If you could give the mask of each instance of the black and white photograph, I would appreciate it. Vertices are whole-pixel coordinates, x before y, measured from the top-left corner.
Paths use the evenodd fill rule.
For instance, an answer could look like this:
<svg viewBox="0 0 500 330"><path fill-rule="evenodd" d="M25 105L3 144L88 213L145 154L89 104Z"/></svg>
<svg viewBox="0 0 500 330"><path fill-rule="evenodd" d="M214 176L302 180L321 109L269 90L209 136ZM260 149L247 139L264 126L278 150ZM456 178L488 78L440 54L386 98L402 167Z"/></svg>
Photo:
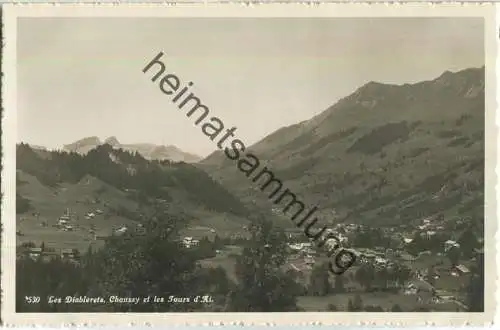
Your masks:
<svg viewBox="0 0 500 330"><path fill-rule="evenodd" d="M438 320L440 312L463 321L495 312L495 288L496 156L494 48L487 46L491 20L483 7L479 15L405 15L355 16L233 15L181 16L113 15L113 7L99 14L97 6L80 16L62 8L40 10L4 7L2 176L2 290L8 277L12 284L1 304L17 317L66 313L126 314L157 313L228 315L232 313L288 313L298 320L313 312L347 320L352 311L369 321L374 312L387 314L387 321L398 322L398 312L424 320Z"/></svg>

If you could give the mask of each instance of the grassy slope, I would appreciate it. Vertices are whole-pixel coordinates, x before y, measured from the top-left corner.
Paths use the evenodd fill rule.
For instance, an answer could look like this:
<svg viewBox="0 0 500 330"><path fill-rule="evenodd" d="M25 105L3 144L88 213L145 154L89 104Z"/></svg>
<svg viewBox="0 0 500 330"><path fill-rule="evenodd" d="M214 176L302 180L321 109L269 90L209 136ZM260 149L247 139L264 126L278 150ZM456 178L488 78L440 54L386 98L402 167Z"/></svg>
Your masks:
<svg viewBox="0 0 500 330"><path fill-rule="evenodd" d="M446 72L437 79L410 85L395 86L376 83L369 83L311 120L278 130L250 148L261 160L267 160L277 176L283 180L288 187L312 205L319 205L327 210L335 209L340 220L351 222L364 222L379 225L393 225L438 212L451 216L470 216L483 223L484 161L484 68L466 70L456 73ZM253 190L245 177L235 169L235 164L227 160L219 153L210 156L200 163L212 176L245 201L254 200L265 205L265 195Z"/></svg>
<svg viewBox="0 0 500 330"><path fill-rule="evenodd" d="M50 246L61 248L67 247L85 249L91 242L92 236L89 232L91 225L95 225L97 235L104 236L123 226L134 227L154 211L148 203L139 204L131 192L127 192L122 188L118 188L94 176L87 174L75 181L63 181L56 184L41 183L36 175L40 175L38 170L54 160L50 152L44 151L42 155L37 151L32 153L25 149L18 163L18 177L16 190L17 194L29 203L29 208L17 215L17 228L24 236L18 236L18 242L34 241L39 244L43 242ZM227 207L225 213L221 208L220 199L210 198L210 193L219 194L224 201L235 199L204 173L188 164L164 165L161 173L172 179L163 188L170 199L166 202L169 212L186 214L190 220L187 234L195 233L197 237L211 234L210 229L214 228L219 235L224 236L236 232L243 231L243 225L249 222L240 214L231 212L235 208ZM58 219L68 207L75 216L72 224L76 227L72 233L55 228ZM94 220L85 220L85 214L98 210L103 211L103 215L97 215ZM71 171L71 165L66 164L64 169ZM150 166L148 161L144 160L144 166ZM42 226L43 221L48 223L47 227ZM121 162L119 166L130 166ZM205 193L199 194L203 188ZM34 215L39 212L39 217ZM141 213L143 218L138 218Z"/></svg>

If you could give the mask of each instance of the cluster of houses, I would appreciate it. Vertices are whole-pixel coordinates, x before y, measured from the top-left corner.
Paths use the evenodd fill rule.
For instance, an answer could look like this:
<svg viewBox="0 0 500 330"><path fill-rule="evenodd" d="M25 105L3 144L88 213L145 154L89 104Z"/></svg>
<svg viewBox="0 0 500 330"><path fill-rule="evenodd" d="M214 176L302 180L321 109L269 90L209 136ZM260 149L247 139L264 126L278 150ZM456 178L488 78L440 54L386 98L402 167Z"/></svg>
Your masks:
<svg viewBox="0 0 500 330"><path fill-rule="evenodd" d="M191 237L184 237L182 241L182 244L187 248L195 247L198 246L200 241Z"/></svg>
<svg viewBox="0 0 500 330"><path fill-rule="evenodd" d="M65 213L58 218L57 227L65 231L73 231L74 227L71 224L71 217L69 209L67 209Z"/></svg>
<svg viewBox="0 0 500 330"><path fill-rule="evenodd" d="M422 251L415 255L408 253L404 248L414 240L406 236L397 228L384 228L383 233L396 241L401 241L400 245L394 245L393 249L384 247L362 248L352 247L359 262L373 265L377 269L390 268L400 264L407 265L411 269L410 279L403 287L403 293L407 295L415 295L417 300L424 304L428 303L443 304L452 301L461 309L460 302L451 294L442 290L437 290L432 283L436 281L449 281L455 276L460 283L470 275L470 269L463 264L443 266L447 263L441 264L437 255L445 258L445 254L452 249L459 249L460 245L457 241L450 239L442 243L442 250L435 255L430 251ZM422 220L420 225L410 231L410 237L414 237L415 233L419 233L422 238L429 238L445 230L443 222L433 218L427 218ZM363 225L351 224L338 224L334 227L336 237L341 239L344 244L359 231L365 229ZM311 243L289 243L288 246L295 257L299 256L313 260L316 252ZM308 269L305 262L294 262L292 268L303 273ZM293 235L288 234L290 240L294 242Z"/></svg>
<svg viewBox="0 0 500 330"><path fill-rule="evenodd" d="M62 258L62 259L76 261L77 253L72 249L63 249L59 251L61 252L51 251L45 251L40 247L32 247L27 249L25 249L23 254L35 261L45 257L49 259L55 256L58 256Z"/></svg>
<svg viewBox="0 0 500 330"><path fill-rule="evenodd" d="M94 219L96 215L104 214L103 213L103 211L99 209L96 209L95 212L89 212L85 215L85 219L88 220Z"/></svg>
<svg viewBox="0 0 500 330"><path fill-rule="evenodd" d="M310 242L301 242L299 243L289 243L288 246L289 250L291 251L295 258L303 258L304 264L310 267L315 264L315 257L314 257L317 253L317 252L313 247L312 243Z"/></svg>
<svg viewBox="0 0 500 330"><path fill-rule="evenodd" d="M379 268L384 267L389 267L395 263L388 258L395 256L395 252L391 249L387 249L387 250L376 247L374 250L370 249L358 249L354 250L358 260L362 263L370 263Z"/></svg>
<svg viewBox="0 0 500 330"><path fill-rule="evenodd" d="M121 235L128 231L128 227L127 226L123 226L115 230L115 235Z"/></svg>

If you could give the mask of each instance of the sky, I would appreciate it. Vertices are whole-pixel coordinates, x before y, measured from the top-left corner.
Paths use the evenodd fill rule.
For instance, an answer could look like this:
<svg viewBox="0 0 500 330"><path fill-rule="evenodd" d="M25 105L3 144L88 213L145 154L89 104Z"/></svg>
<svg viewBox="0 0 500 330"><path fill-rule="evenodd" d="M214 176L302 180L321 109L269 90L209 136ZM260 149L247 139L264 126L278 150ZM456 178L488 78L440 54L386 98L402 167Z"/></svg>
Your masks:
<svg viewBox="0 0 500 330"><path fill-rule="evenodd" d="M177 146L184 151L206 156L217 149L216 144L205 136L192 120L186 117L142 70L161 50L167 73L174 73L184 85L191 81L194 85L189 89L228 127L237 126L235 135L248 145L253 144L279 128L310 119L369 81L400 84L434 79L447 70L454 71L484 65L484 29L482 19L467 18L151 18L21 18L18 22L17 43L17 103L18 141L57 149L84 137L97 136L103 140L113 135L122 143L151 143Z"/></svg>

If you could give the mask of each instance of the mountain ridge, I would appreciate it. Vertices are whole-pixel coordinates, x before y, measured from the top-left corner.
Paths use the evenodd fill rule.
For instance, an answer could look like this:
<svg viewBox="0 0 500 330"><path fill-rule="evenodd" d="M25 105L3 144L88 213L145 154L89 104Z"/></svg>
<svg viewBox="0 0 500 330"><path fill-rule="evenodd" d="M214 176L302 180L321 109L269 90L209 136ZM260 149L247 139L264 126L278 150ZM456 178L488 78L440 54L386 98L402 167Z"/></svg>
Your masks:
<svg viewBox="0 0 500 330"><path fill-rule="evenodd" d="M394 85L371 82L360 87L319 114L308 120L276 130L245 150L254 154L295 192L303 197L306 202L320 205L328 211L332 209L339 210L341 221L377 221L384 223L407 221L427 213L444 212L450 215L457 215L459 206L444 205L442 210L427 198L422 197L416 186L431 195L447 184L449 199L466 203L474 200L474 210L462 213L479 218L483 216L477 196L483 194L484 156L484 90L485 86L484 67L466 69L455 72L445 72L435 79L409 84ZM238 173L235 162L225 159L220 151L210 155L197 164L229 190L246 202L266 203L264 194L248 194L251 182L243 183L244 176ZM404 200L412 196L423 200L414 205L411 212L398 218L398 214ZM425 210L420 213L418 204ZM391 221L379 218L392 217Z"/></svg>
<svg viewBox="0 0 500 330"><path fill-rule="evenodd" d="M121 149L131 152L137 152L147 159L154 160L169 160L177 162L195 163L201 160L202 158L196 155L183 151L177 147L172 145L165 146L148 143L122 144L115 136L111 136L102 142L96 135L91 137L86 137L69 144L63 145L63 150L69 152L75 152L81 154L85 154L99 146L104 144L108 144L114 148Z"/></svg>
<svg viewBox="0 0 500 330"><path fill-rule="evenodd" d="M147 160L139 154L113 148L107 144L101 145L83 155L58 151L48 151L42 156L27 144L17 144L16 165L17 169L37 178L42 185L49 187L57 187L64 183L77 184L87 176L93 176L120 190L138 190L143 197L162 199L174 202L172 191L182 191L190 197L196 203L219 212L232 212L237 215L243 215L247 212L238 201L204 172L190 164L181 162L177 163L164 160ZM226 201L230 201L229 205L225 205Z"/></svg>

